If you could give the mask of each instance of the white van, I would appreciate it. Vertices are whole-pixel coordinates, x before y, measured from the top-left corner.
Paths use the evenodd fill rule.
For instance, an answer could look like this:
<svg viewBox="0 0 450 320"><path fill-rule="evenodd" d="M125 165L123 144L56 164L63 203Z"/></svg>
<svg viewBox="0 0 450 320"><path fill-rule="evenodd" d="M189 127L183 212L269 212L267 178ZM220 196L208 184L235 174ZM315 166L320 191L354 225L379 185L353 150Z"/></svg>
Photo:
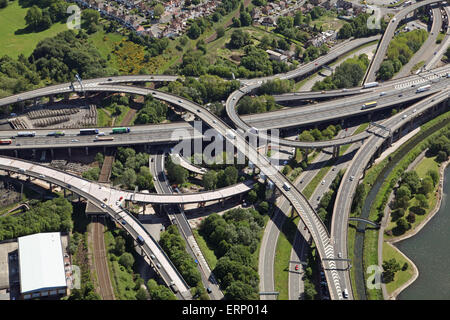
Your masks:
<svg viewBox="0 0 450 320"><path fill-rule="evenodd" d="M287 191L288 191L292 188L291 187L286 181L283 186L283 188Z"/></svg>
<svg viewBox="0 0 450 320"><path fill-rule="evenodd" d="M346 300L348 297L348 292L347 288L343 290L343 295Z"/></svg>

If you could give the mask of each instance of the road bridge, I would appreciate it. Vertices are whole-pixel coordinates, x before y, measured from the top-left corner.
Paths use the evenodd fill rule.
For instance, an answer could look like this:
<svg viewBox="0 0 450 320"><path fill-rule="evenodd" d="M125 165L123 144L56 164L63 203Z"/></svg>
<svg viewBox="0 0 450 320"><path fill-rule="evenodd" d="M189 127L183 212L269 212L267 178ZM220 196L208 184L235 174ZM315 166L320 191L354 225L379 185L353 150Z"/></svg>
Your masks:
<svg viewBox="0 0 450 320"><path fill-rule="evenodd" d="M360 178L371 159L375 154L380 146L386 141L387 137L380 135L372 135L359 149L343 176L341 185L337 192L336 199L334 206L331 227L331 237L335 251L342 252L342 257L347 257L347 233L350 210L354 194ZM446 103L448 108L450 89L448 88L417 103L403 111L384 121L382 125L394 132L409 122L418 117L423 117L424 112L430 110L439 104ZM344 281L344 285L348 290L350 299L353 297L350 279L348 272L340 272L339 277Z"/></svg>
<svg viewBox="0 0 450 320"><path fill-rule="evenodd" d="M396 14L390 21L385 31L376 51L375 55L370 64L364 83L375 82L376 74L385 56L390 42L394 36L396 30L402 19L403 19L409 14L419 8L426 5L443 2L448 2L448 0L427 0L423 1L417 2L406 7Z"/></svg>

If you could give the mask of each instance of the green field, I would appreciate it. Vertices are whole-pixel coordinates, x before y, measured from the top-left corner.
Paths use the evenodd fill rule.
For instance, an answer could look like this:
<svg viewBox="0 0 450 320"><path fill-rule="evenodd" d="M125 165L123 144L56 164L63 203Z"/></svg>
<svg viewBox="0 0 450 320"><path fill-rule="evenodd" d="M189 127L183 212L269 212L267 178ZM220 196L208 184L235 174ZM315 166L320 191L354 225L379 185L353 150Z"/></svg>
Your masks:
<svg viewBox="0 0 450 320"><path fill-rule="evenodd" d="M68 30L65 23L57 23L53 25L48 29L38 33L33 32L29 33L23 30L26 26L24 18L28 8L22 8L17 1L9 2L8 8L0 9L0 56L7 55L15 58L21 53L28 57L31 54L38 42L46 38L54 36L60 32Z"/></svg>
<svg viewBox="0 0 450 320"><path fill-rule="evenodd" d="M275 291L279 292L278 300L289 300L288 281L289 283L289 264L292 248L292 243L293 243L299 220L299 216L297 214L294 219L290 217L285 220L278 238L276 249L274 265L274 275Z"/></svg>
<svg viewBox="0 0 450 320"><path fill-rule="evenodd" d="M408 268L404 271L401 270L396 273L393 281L386 284L386 288L389 295L390 294L409 280L413 275L413 271L412 266L408 264ZM399 251L395 247L385 242L383 244L383 261L387 261L393 258L398 262L401 268L407 261Z"/></svg>

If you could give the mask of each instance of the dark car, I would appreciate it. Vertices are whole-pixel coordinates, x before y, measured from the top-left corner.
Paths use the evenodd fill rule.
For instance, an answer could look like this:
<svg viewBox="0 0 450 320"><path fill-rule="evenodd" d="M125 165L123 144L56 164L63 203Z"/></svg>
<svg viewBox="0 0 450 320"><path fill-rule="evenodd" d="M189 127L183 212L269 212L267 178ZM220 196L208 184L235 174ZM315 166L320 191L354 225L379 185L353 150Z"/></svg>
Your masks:
<svg viewBox="0 0 450 320"><path fill-rule="evenodd" d="M210 287L207 287L206 291L207 289L207 293L212 293L212 289L211 291Z"/></svg>

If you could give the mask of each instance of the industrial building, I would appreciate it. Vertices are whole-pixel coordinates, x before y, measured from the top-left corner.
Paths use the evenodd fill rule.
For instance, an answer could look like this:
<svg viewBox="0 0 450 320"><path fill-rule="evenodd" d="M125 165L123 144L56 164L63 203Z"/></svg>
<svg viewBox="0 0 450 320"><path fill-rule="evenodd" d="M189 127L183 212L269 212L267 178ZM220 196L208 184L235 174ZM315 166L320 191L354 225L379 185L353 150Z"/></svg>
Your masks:
<svg viewBox="0 0 450 320"><path fill-rule="evenodd" d="M65 295L67 291L67 287L64 262L63 251L61 240L61 236L59 232L54 232L50 233L41 233L20 237L18 239L19 262L20 280L20 291L23 299L27 299L61 295Z"/></svg>

